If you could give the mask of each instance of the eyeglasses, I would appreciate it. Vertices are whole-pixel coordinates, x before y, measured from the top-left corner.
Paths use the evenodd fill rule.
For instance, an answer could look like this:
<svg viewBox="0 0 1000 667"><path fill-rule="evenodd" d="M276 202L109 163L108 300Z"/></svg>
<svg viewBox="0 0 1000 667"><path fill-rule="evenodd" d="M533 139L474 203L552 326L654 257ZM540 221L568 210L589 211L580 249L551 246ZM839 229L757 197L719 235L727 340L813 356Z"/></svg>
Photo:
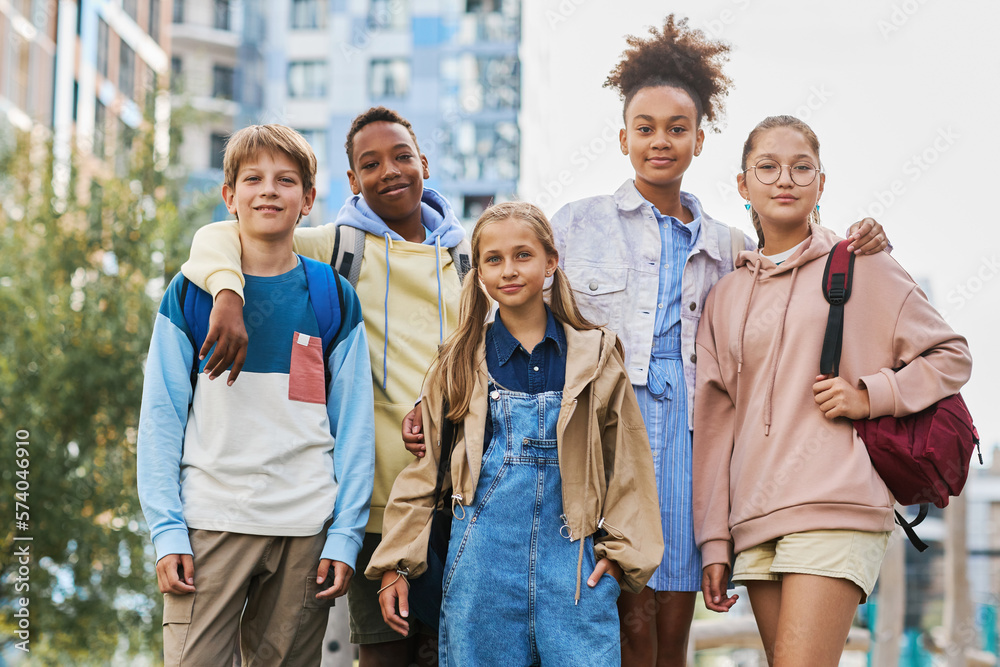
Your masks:
<svg viewBox="0 0 1000 667"><path fill-rule="evenodd" d="M768 185L776 183L781 176L783 167L788 167L791 179L798 186L803 187L812 184L821 170L808 162L801 161L791 165L783 165L772 159L763 159L746 169L753 169L758 180L763 184Z"/></svg>

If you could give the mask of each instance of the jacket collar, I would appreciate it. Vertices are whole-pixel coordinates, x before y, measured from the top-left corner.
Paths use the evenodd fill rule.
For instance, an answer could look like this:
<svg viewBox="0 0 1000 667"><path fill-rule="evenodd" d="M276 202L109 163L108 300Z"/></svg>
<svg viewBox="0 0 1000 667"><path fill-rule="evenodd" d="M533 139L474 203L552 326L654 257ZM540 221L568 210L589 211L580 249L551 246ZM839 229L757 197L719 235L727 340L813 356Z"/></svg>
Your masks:
<svg viewBox="0 0 1000 667"><path fill-rule="evenodd" d="M681 202L690 209L700 211L701 219L701 232L697 236L690 254L704 251L715 261L721 261L722 257L720 251L718 234L712 233L712 227L717 221L705 212L700 201L691 193L681 192ZM649 204L636 188L633 179L627 179L612 196L619 210L623 212L633 211Z"/></svg>
<svg viewBox="0 0 1000 667"><path fill-rule="evenodd" d="M587 385L600 375L609 358L615 342L615 335L605 329L577 330L569 326L564 326L566 341L566 373L563 393L565 398L575 398L583 392Z"/></svg>

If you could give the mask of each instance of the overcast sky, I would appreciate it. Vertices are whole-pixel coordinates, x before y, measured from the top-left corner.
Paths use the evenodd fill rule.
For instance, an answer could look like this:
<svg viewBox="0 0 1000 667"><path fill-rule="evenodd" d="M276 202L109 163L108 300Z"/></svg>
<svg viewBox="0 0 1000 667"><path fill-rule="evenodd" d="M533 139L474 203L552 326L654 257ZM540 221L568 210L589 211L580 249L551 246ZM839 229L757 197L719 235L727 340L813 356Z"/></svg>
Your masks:
<svg viewBox="0 0 1000 667"><path fill-rule="evenodd" d="M617 95L601 85L625 47L625 34L644 34L650 25L661 25L667 10L689 18L693 25L732 43L733 53L727 70L734 83L721 133L708 133L703 151L686 174L683 189L697 195L712 216L754 234L734 184L743 142L751 128L767 115L789 113L806 120L818 134L827 180L822 202L823 223L839 232L868 213L885 226L895 248L893 254L924 287L955 329L969 338L974 358L973 379L964 391L984 443L1000 442L1000 389L1000 244L998 183L1000 52L995 31L1000 22L1000 3L984 0L929 0L796 2L752 0L679 0L667 3L644 0L547 0L524 2L521 196L537 203L550 215L567 201L612 192L634 172L616 144L622 109Z"/></svg>

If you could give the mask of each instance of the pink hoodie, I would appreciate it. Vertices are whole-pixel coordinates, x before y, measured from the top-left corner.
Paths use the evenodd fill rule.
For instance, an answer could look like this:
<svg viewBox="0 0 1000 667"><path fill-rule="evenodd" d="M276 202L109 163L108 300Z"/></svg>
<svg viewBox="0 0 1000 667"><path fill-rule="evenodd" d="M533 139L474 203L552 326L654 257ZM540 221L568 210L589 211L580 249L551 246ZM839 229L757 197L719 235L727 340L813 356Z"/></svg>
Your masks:
<svg viewBox="0 0 1000 667"><path fill-rule="evenodd" d="M823 296L822 279L828 252L840 238L826 228L812 225L811 236L797 253L778 266L755 251L740 252L737 270L720 281L707 297L697 336L697 386L694 413L693 504L695 535L705 564L731 563L732 555L782 535L816 529L893 530L893 499L871 464L864 445L847 419L827 420L813 399L812 386L817 375L829 306ZM852 294L845 308L845 327L840 376L869 390L872 416L912 414L959 390L971 374L971 357L966 341L950 328L906 271L887 253L878 253L855 261Z"/></svg>

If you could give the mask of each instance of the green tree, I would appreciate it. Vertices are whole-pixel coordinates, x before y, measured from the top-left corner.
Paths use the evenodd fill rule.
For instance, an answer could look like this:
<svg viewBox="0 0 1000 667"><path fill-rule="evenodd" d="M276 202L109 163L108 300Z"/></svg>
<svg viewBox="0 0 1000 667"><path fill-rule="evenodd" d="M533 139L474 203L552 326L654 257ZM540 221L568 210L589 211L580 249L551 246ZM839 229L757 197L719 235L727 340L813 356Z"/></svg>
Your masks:
<svg viewBox="0 0 1000 667"><path fill-rule="evenodd" d="M17 640L16 598L29 598L31 663L58 665L105 665L139 655L160 656L160 596L155 582L154 557L136 493L135 452L144 360L161 291L185 255L197 206L179 212L180 187L155 166L152 136L142 131L132 139L128 172L124 177L93 176L86 185L74 175L66 199L58 200L52 185L54 164L50 145L34 136L20 135L0 147L0 345L0 421L3 425L0 475L0 650L10 652ZM11 557L16 545L30 544L30 591L17 593L14 587L19 564ZM14 455L18 432L28 431L28 467L21 474ZM16 501L30 507L27 530L20 530L14 521ZM27 495L15 498L17 481L28 481ZM14 536L31 536L32 542L14 541Z"/></svg>

